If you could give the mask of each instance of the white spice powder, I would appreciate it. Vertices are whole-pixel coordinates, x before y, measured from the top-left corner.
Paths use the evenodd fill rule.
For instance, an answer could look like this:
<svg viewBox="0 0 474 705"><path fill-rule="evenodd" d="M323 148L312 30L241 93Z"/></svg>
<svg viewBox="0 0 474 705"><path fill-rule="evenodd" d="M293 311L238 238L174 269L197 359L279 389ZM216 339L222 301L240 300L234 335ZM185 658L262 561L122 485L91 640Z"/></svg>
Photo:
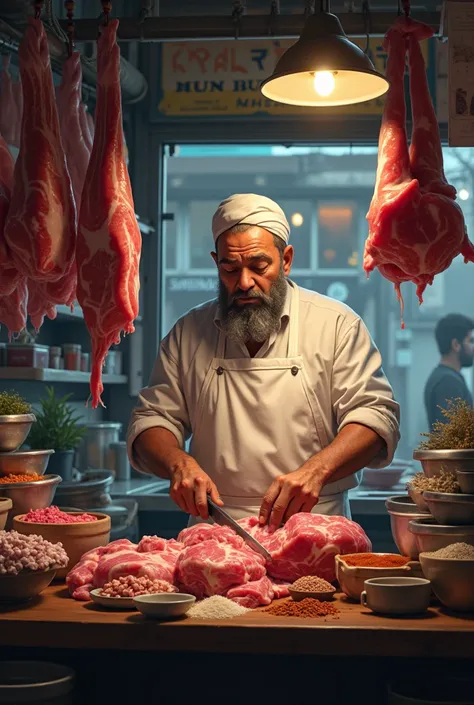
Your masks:
<svg viewBox="0 0 474 705"><path fill-rule="evenodd" d="M250 610L222 596L215 595L198 602L194 604L188 612L186 616L197 619L224 619L231 618L242 615Z"/></svg>

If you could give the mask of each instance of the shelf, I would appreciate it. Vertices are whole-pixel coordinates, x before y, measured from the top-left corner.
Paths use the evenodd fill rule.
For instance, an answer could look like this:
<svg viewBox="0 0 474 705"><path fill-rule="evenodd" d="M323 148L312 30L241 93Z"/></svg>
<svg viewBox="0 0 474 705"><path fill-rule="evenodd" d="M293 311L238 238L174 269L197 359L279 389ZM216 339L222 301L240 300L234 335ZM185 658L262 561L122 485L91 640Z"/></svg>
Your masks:
<svg viewBox="0 0 474 705"><path fill-rule="evenodd" d="M65 305L58 305L56 308L58 317L63 318L78 319L83 320L83 313L81 308L77 303L74 307L74 311L71 312L70 308Z"/></svg>
<svg viewBox="0 0 474 705"><path fill-rule="evenodd" d="M47 382L68 383L89 383L90 379L90 372L80 372L65 370L59 370L47 368L46 369L22 367L0 367L0 380L23 380ZM124 375L112 375L104 374L102 378L104 384L124 384L128 381L128 377Z"/></svg>

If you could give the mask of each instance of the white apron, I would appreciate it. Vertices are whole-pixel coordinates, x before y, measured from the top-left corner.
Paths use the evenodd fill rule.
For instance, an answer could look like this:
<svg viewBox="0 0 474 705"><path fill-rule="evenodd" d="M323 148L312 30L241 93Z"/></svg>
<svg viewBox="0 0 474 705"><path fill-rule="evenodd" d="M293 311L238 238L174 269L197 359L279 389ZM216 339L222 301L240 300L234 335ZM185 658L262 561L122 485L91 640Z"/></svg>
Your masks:
<svg viewBox="0 0 474 705"><path fill-rule="evenodd" d="M273 481L281 475L297 470L312 456L325 446L320 439L325 437L314 391L309 383L302 358L299 354L299 293L298 288L290 283L289 292L291 296L287 357L281 358L260 357L225 359L226 335L220 330L216 354L207 373L197 404L196 422L191 443L190 453L215 483L225 504L225 509L236 519L258 514L263 497ZM313 511L321 514L351 516L347 492L339 492L335 482L325 486L322 496Z"/></svg>

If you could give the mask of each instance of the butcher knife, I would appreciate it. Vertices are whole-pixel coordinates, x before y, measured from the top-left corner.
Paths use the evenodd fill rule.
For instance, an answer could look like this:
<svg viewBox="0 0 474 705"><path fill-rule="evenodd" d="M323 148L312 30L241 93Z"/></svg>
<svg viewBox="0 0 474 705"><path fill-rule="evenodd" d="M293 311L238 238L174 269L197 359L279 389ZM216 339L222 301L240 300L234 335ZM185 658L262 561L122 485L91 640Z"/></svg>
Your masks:
<svg viewBox="0 0 474 705"><path fill-rule="evenodd" d="M269 552L252 536L225 511L217 505L208 497L208 508L209 514L215 523L232 528L245 542L249 546L256 552L265 558L266 561L270 562L272 558Z"/></svg>

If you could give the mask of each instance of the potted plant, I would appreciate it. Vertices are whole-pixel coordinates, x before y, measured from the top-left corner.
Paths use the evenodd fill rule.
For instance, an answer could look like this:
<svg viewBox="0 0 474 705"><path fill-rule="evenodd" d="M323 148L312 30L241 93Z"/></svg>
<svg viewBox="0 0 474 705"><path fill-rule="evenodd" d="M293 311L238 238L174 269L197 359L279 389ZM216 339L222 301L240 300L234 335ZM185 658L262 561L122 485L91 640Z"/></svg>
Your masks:
<svg viewBox="0 0 474 705"><path fill-rule="evenodd" d="M74 457L75 451L85 432L85 426L80 423L80 417L75 415L71 406L67 404L70 394L60 398L55 397L54 387L46 387L46 398L41 400L41 410L36 414L37 421L30 434L28 441L31 448L37 450L52 449L56 452L50 458L48 469L50 473L59 474L67 482L72 480Z"/></svg>
<svg viewBox="0 0 474 705"><path fill-rule="evenodd" d="M414 459L420 461L424 472L427 477L433 477L447 472L454 473L462 471L474 471L474 409L465 401L461 399L447 400L447 407L441 411L446 419L446 422L439 421L435 423L431 432L420 434L425 438L413 455Z"/></svg>
<svg viewBox="0 0 474 705"><path fill-rule="evenodd" d="M5 391L0 394L0 452L14 452L23 444L30 431L32 425L35 421L35 416L31 412L31 407L16 391Z"/></svg>

